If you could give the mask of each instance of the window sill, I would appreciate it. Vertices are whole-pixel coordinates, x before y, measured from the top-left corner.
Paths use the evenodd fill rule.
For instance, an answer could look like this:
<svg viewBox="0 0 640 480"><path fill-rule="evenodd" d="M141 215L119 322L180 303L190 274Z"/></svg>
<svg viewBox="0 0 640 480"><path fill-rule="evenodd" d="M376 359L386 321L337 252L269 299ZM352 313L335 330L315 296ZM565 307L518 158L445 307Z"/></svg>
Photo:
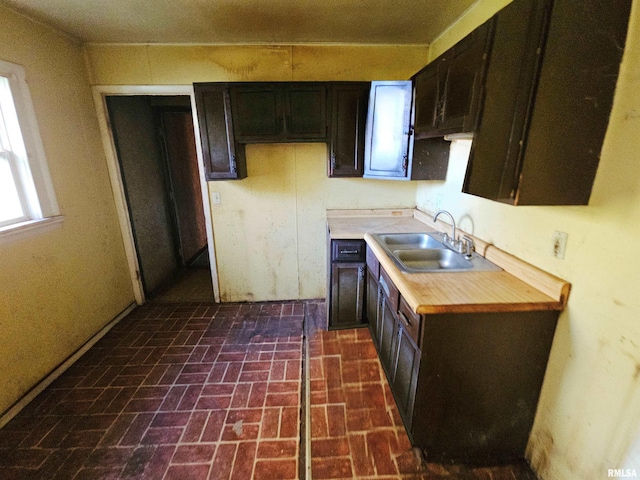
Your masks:
<svg viewBox="0 0 640 480"><path fill-rule="evenodd" d="M64 220L64 216L56 216L46 218L28 221L2 227L0 227L0 245L20 240L38 235L61 227Z"/></svg>

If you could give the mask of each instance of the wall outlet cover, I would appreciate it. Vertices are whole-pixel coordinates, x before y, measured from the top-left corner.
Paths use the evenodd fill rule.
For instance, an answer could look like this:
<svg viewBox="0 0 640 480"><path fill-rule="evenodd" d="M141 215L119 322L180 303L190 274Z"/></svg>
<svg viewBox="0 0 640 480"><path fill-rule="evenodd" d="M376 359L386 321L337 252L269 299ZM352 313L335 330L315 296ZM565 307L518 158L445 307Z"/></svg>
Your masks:
<svg viewBox="0 0 640 480"><path fill-rule="evenodd" d="M559 259L564 259L567 241L568 235L566 232L555 231L552 238L552 252L553 256Z"/></svg>

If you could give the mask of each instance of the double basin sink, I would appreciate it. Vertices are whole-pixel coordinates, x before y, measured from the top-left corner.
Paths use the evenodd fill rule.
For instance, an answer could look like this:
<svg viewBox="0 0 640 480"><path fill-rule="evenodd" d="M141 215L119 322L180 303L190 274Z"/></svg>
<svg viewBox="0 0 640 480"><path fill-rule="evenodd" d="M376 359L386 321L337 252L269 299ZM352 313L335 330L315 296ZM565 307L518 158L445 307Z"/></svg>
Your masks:
<svg viewBox="0 0 640 480"><path fill-rule="evenodd" d="M443 234L437 232L429 233L381 234L373 234L372 236L382 248L396 264L401 271L408 273L441 272L497 271L502 269L474 252L467 255L456 252L445 244Z"/></svg>

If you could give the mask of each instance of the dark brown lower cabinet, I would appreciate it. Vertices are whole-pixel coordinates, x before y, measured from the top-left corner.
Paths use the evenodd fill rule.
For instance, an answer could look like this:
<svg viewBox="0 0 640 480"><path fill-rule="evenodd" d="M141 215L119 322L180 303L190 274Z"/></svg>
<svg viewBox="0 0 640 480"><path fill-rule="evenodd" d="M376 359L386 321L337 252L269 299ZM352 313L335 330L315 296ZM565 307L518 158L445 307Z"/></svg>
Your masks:
<svg viewBox="0 0 640 480"><path fill-rule="evenodd" d="M378 262L375 273L371 267L370 258L376 258L367 245L366 253L367 265L368 269L367 274L367 285L365 302L367 319L373 342L379 353L383 334L382 327L382 321L385 315L384 308L385 304L384 297L384 291L380 283L380 267Z"/></svg>
<svg viewBox="0 0 640 480"><path fill-rule="evenodd" d="M364 314L366 277L365 243L361 240L332 240L330 244L331 260L329 282L328 311L328 323L329 329L351 328L362 326L367 322Z"/></svg>
<svg viewBox="0 0 640 480"><path fill-rule="evenodd" d="M421 449L429 462L452 462L485 465L522 459L533 422L559 312L549 311L418 315L411 311L402 297L394 301L394 288L382 268L379 277L368 275L366 304L370 330L398 408L413 446Z"/></svg>
<svg viewBox="0 0 640 480"><path fill-rule="evenodd" d="M532 312L423 315L422 355L419 369L413 418L409 433L413 443L423 449L429 461L452 461L476 464L485 464L510 461L523 458L534 418L559 312L549 311Z"/></svg>
<svg viewBox="0 0 640 480"><path fill-rule="evenodd" d="M378 328L379 309L380 305L379 300L379 288L377 275L373 273L369 267L367 271L366 300L366 316L368 321L372 339L376 347L379 348L379 338L380 334Z"/></svg>
<svg viewBox="0 0 640 480"><path fill-rule="evenodd" d="M355 326L360 326L363 322L364 291L365 289L365 273L366 265L363 263L333 263L331 275L331 302L330 306L331 310L329 326L331 329L346 328L351 328Z"/></svg>
<svg viewBox="0 0 640 480"><path fill-rule="evenodd" d="M379 300L379 286L378 281L380 269L380 265L375 255L367 244L366 249L367 281L366 292L366 307L365 312L372 338L376 348L379 346L379 336L378 327L379 309L380 305Z"/></svg>
<svg viewBox="0 0 640 480"><path fill-rule="evenodd" d="M399 294L382 268L380 266L380 272L377 279L371 272L368 276L366 305L370 331L399 410L408 431L410 431L414 408L415 394L420 362L420 350L414 338L415 330L405 314L401 311L403 307ZM370 264L369 257L369 251L367 251L367 263ZM397 307L400 301L401 307Z"/></svg>
<svg viewBox="0 0 640 480"><path fill-rule="evenodd" d="M394 355L392 363L393 379L391 385L399 411L407 428L411 430L413 422L413 417L416 394L416 389L420 364L421 352L416 343L409 333L406 326L402 321L402 315L399 315L394 336L395 344Z"/></svg>
<svg viewBox="0 0 640 480"><path fill-rule="evenodd" d="M381 362L387 374L388 379L392 384L393 370L392 362L395 345L395 334L397 318L390 304L389 299L381 287L380 292L380 317L378 321L379 341L378 350Z"/></svg>

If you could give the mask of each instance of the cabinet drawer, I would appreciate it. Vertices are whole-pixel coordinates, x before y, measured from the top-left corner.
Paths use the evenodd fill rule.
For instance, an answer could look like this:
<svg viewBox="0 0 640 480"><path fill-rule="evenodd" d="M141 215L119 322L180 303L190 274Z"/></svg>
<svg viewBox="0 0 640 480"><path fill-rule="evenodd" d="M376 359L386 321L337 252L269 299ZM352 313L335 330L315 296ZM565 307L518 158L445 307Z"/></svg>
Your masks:
<svg viewBox="0 0 640 480"><path fill-rule="evenodd" d="M379 282L382 287L392 309L394 316L398 310L399 300L399 292L397 288L384 270L382 266L380 266L380 273Z"/></svg>
<svg viewBox="0 0 640 480"><path fill-rule="evenodd" d="M373 275L375 279L379 278L380 265L374 253L369 246L366 246L366 262L369 272Z"/></svg>
<svg viewBox="0 0 640 480"><path fill-rule="evenodd" d="M364 262L366 256L365 251L366 243L362 240L332 240L332 261L347 262Z"/></svg>
<svg viewBox="0 0 640 480"><path fill-rule="evenodd" d="M421 315L414 313L405 300L401 296L399 307L399 314L398 316L400 321L406 330L419 347L420 341Z"/></svg>

